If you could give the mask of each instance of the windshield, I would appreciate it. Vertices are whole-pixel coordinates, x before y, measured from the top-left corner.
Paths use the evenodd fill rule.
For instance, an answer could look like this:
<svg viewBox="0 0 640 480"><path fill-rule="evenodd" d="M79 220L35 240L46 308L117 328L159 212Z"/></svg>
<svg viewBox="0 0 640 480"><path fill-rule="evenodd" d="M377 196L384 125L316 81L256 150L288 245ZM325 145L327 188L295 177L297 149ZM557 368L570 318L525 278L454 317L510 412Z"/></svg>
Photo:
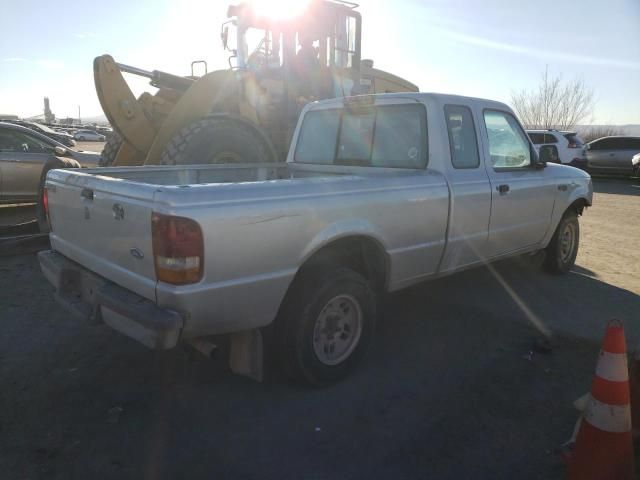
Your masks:
<svg viewBox="0 0 640 480"><path fill-rule="evenodd" d="M43 132L56 134L57 132L45 125L37 123L34 124L35 127Z"/></svg>

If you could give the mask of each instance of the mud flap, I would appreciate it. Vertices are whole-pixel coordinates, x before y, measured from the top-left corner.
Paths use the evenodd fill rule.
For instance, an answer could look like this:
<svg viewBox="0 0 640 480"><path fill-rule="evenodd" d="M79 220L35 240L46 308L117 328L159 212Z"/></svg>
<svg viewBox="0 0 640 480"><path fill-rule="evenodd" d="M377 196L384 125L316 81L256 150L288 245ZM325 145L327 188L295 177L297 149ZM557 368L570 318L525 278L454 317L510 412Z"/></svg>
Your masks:
<svg viewBox="0 0 640 480"><path fill-rule="evenodd" d="M260 329L254 329L230 334L230 345L229 364L233 373L249 377L261 383L264 377L264 353L263 336Z"/></svg>

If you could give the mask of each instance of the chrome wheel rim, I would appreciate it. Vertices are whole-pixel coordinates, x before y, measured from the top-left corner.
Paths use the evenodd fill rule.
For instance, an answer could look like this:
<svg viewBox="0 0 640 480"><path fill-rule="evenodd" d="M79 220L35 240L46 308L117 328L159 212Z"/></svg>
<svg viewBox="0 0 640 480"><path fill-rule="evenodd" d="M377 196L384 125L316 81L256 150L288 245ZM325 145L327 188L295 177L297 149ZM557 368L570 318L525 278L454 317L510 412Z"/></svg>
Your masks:
<svg viewBox="0 0 640 480"><path fill-rule="evenodd" d="M362 332L363 316L361 307L354 297L349 295L338 295L327 302L316 319L313 336L313 349L317 358L321 363L331 366L339 364L348 358L357 346Z"/></svg>
<svg viewBox="0 0 640 480"><path fill-rule="evenodd" d="M570 260L574 249L576 232L574 224L567 223L562 231L560 242L560 252L561 260L565 263Z"/></svg>

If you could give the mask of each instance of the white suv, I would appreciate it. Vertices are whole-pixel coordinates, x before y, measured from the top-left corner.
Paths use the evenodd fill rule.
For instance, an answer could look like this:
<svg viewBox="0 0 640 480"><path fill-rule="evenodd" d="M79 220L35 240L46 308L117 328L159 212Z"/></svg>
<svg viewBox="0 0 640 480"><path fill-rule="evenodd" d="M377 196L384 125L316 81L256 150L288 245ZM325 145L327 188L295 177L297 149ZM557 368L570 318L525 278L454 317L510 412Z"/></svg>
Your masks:
<svg viewBox="0 0 640 480"><path fill-rule="evenodd" d="M537 151L543 145L552 145L556 147L558 152L558 163L567 164L575 167L582 168L586 168L586 158L584 152L584 142L575 132L569 131L560 131L553 129L547 130L526 130Z"/></svg>

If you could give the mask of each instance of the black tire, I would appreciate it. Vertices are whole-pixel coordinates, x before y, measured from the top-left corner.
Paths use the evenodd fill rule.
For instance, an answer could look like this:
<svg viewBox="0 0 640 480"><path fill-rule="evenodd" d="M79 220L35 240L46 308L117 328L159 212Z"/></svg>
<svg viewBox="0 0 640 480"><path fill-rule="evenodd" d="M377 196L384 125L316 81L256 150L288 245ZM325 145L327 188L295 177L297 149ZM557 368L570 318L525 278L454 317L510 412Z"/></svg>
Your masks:
<svg viewBox="0 0 640 480"><path fill-rule="evenodd" d="M85 141L85 137L84 136L80 136L79 139L79 141Z"/></svg>
<svg viewBox="0 0 640 480"><path fill-rule="evenodd" d="M579 223L576 211L567 211L559 223L549 244L546 249L545 268L548 271L555 274L563 274L569 271L574 265L579 246Z"/></svg>
<svg viewBox="0 0 640 480"><path fill-rule="evenodd" d="M44 192L44 188L47 175L50 170L64 168L81 168L81 166L75 159L54 157L45 162L39 181L37 194L36 213L36 217L40 233L49 233L50 230L46 212L43 204Z"/></svg>
<svg viewBox="0 0 640 480"><path fill-rule="evenodd" d="M114 133L110 136L105 144L101 153L101 157L99 163L99 167L108 167L112 166L115 160L117 154L122 144L122 138L118 135Z"/></svg>
<svg viewBox="0 0 640 480"><path fill-rule="evenodd" d="M216 117L208 117L195 122L185 127L171 139L161 156L161 164L172 165L205 164L241 163L263 163L275 161L267 144L252 128L235 119Z"/></svg>
<svg viewBox="0 0 640 480"><path fill-rule="evenodd" d="M368 281L361 275L347 268L338 267L309 269L298 277L286 297L276 323L276 339L282 368L287 376L294 381L314 386L326 386L341 380L349 374L367 349L373 336L376 317L376 300ZM351 327L347 330L347 321L340 322L341 313L344 317L359 318L361 328ZM330 310L338 313L338 318L331 319ZM316 349L323 350L324 359L318 354ZM331 344L322 342L325 334L324 342L332 342L335 348L328 348ZM335 354L333 359L326 358ZM330 360L337 363L327 364ZM329 328L329 321L334 324Z"/></svg>

